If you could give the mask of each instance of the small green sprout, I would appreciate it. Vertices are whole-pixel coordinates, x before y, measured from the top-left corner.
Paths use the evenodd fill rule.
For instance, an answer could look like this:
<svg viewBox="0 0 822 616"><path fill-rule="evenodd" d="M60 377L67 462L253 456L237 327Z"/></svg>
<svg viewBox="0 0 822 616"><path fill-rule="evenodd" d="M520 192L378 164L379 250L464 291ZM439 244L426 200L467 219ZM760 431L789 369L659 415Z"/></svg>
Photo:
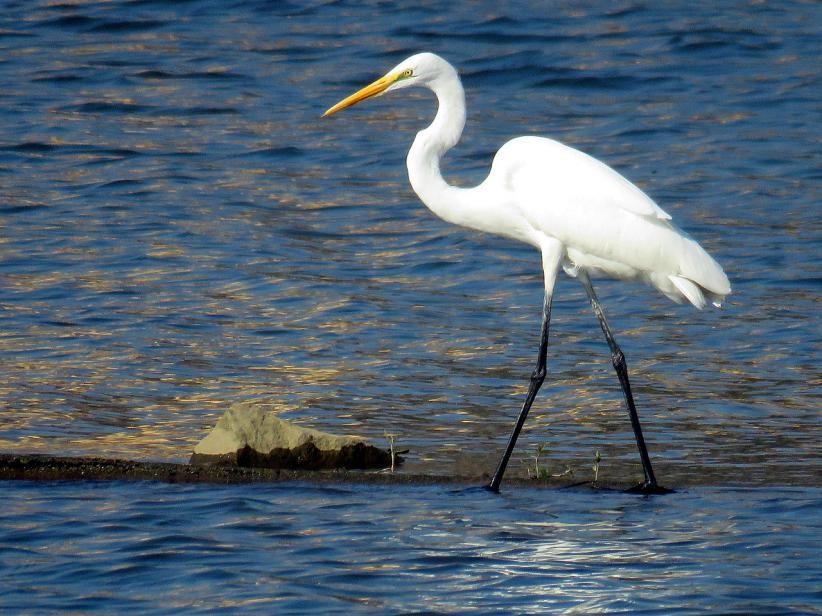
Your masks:
<svg viewBox="0 0 822 616"><path fill-rule="evenodd" d="M388 439L389 443L390 452L391 460L390 472L393 473L395 469L395 464L396 454L394 446L396 435L385 432L384 435Z"/></svg>
<svg viewBox="0 0 822 616"><path fill-rule="evenodd" d="M549 477L548 468L540 468L540 458L543 453L547 447L549 443L545 442L538 445L534 457L534 470L536 479L546 479Z"/></svg>

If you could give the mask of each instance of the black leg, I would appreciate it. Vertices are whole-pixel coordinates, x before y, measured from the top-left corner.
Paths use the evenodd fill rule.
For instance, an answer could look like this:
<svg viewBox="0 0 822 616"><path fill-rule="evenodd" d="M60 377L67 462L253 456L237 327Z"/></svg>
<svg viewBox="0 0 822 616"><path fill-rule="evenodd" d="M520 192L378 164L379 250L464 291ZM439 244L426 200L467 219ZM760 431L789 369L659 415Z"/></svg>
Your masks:
<svg viewBox="0 0 822 616"><path fill-rule="evenodd" d="M531 377L529 390L510 438L507 446L494 475L487 488L497 493L505 471L516 442L532 404L547 373L546 364L549 328L551 311L551 297L547 293L544 301L540 343L537 365Z"/></svg>
<svg viewBox="0 0 822 616"><path fill-rule="evenodd" d="M641 458L645 480L641 487L642 491L654 491L658 488L643 436L628 377L626 360L623 353L617 344L611 332L589 277L584 271L580 271L578 276L586 290L592 307L598 319L612 354L612 361L620 382Z"/></svg>

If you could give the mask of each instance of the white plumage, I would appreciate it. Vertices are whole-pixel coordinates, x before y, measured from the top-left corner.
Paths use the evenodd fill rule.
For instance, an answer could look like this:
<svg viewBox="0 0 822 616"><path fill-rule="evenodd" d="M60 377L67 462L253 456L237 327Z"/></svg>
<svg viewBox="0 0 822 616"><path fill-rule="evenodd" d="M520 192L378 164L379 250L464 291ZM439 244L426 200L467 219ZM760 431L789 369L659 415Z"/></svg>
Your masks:
<svg viewBox="0 0 822 616"><path fill-rule="evenodd" d="M623 280L638 280L653 286L678 304L687 301L701 310L709 301L718 307L732 288L722 268L699 244L672 223L670 215L632 183L606 165L584 153L547 138L527 136L510 140L497 152L487 179L473 189L450 186L442 177L439 165L441 157L458 142L465 124L465 96L456 70L441 57L425 52L404 60L380 79L336 104L323 115L329 115L372 96L411 86L427 87L437 95L439 106L433 123L417 134L406 159L411 187L431 211L448 222L518 240L532 245L541 250L545 282L545 310L539 360L532 387L491 488L497 489L521 425L544 377L550 307L556 277L560 269L580 280L586 289L612 351L641 454L647 489L657 489L641 433L623 356L611 334L590 281L590 276L606 276Z"/></svg>

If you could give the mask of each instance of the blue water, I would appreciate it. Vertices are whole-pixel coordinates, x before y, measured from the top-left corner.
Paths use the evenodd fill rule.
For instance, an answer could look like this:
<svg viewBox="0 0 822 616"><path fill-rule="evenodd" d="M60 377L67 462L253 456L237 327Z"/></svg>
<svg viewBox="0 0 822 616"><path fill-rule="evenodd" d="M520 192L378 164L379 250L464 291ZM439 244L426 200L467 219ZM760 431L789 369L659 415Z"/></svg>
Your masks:
<svg viewBox="0 0 822 616"><path fill-rule="evenodd" d="M0 560L4 567L0 608L12 613L30 608L116 613L235 612L286 613L513 613L691 613L754 614L818 613L822 600L819 584L818 547L822 493L819 489L697 489L662 498L585 491L524 489L495 498L481 490L365 486L315 487L310 485L201 487L150 484L25 483L0 485L4 506L0 516Z"/></svg>
<svg viewBox="0 0 822 616"><path fill-rule="evenodd" d="M402 91L320 121L321 111L414 52L431 49L452 61L464 77L469 114L463 141L444 161L445 176L463 186L481 181L498 146L520 133L552 136L606 161L645 190L723 264L735 289L722 311L682 307L641 286L602 281L597 290L626 356L657 476L688 493L649 502L611 494L526 492L496 500L433 489L328 490L306 486L229 488L107 485L4 485L2 601L14 606L126 609L243 601L250 609L280 600L295 612L322 588L320 608L392 610L513 608L649 611L819 607L817 566L822 384L820 170L821 81L818 66L822 5L811 2L690 4L497 2L443 3L192 1L35 2L0 2L0 450L183 461L229 404L251 399L276 405L284 417L324 430L359 434L383 443L388 432L409 452L405 469L438 475L490 472L508 433L535 359L542 291L539 256L527 246L449 226L421 206L407 184L403 158L415 134L434 114L430 94ZM607 349L579 284L562 278L554 302L548 378L521 437L509 473L526 476L540 444L542 468L587 480L595 451L602 455L600 478L627 483L642 475ZM202 562L214 550L223 564Z"/></svg>

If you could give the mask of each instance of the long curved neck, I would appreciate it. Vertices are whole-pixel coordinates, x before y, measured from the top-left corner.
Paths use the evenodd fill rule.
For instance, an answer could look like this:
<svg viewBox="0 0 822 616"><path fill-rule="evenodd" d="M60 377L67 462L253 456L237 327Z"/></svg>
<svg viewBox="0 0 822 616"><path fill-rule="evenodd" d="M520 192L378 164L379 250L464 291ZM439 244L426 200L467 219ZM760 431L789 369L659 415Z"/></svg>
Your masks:
<svg viewBox="0 0 822 616"><path fill-rule="evenodd" d="M438 98L438 110L434 121L425 129L418 133L407 156L407 166L411 185L424 204L434 213L445 220L457 224L466 224L467 209L469 205L463 197L464 189L451 186L445 181L440 172L440 158L458 142L465 124L466 114L464 91L455 70L441 75L429 86Z"/></svg>

